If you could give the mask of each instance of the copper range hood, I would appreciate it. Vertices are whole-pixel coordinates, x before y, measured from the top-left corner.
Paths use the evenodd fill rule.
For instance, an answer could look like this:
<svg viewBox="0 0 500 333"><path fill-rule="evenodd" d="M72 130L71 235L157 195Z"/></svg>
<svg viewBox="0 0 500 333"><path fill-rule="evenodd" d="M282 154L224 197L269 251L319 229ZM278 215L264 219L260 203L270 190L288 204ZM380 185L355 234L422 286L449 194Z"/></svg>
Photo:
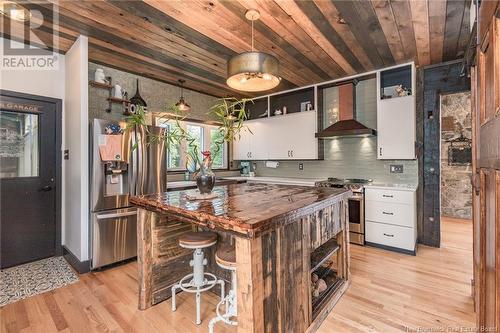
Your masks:
<svg viewBox="0 0 500 333"><path fill-rule="evenodd" d="M376 135L376 129L369 128L357 121L354 116L355 104L355 86L358 82L354 80L337 86L339 91L339 121L315 134L315 137L320 138L331 138L347 136L371 136Z"/></svg>

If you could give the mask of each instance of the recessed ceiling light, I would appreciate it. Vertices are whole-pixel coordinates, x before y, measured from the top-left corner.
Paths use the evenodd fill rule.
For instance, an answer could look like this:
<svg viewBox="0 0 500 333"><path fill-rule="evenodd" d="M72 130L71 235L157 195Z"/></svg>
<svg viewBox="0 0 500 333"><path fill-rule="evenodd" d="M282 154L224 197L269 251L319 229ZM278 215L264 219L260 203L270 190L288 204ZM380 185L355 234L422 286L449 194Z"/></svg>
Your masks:
<svg viewBox="0 0 500 333"><path fill-rule="evenodd" d="M10 19L18 21L23 22L29 21L32 16L31 11L17 3L10 1L0 1L0 14L10 18Z"/></svg>

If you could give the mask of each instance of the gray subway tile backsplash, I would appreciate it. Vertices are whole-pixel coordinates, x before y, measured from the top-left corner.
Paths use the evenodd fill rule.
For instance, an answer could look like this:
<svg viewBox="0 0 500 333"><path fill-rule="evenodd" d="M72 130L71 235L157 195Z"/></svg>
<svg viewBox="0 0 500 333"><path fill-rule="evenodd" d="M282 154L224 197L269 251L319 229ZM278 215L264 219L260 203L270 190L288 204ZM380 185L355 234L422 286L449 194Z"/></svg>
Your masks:
<svg viewBox="0 0 500 333"><path fill-rule="evenodd" d="M332 177L345 178L363 178L372 179L377 182L406 183L418 183L418 167L417 160L378 160L376 156L376 150L377 144L376 137L367 137L363 138L341 138L325 141L325 159L318 161L280 161L279 167L275 169L267 168L263 162L256 162L256 176L289 177L314 178ZM405 172L397 174L390 173L390 164L402 164ZM303 163L303 170L299 170L299 163Z"/></svg>

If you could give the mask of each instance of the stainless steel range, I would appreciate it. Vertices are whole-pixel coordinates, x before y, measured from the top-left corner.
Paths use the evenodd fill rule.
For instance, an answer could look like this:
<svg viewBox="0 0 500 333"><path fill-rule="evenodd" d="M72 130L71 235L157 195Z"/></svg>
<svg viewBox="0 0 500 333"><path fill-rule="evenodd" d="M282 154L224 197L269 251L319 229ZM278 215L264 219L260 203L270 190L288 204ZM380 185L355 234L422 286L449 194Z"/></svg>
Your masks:
<svg viewBox="0 0 500 333"><path fill-rule="evenodd" d="M315 186L326 187L343 188L350 189L353 193L348 202L349 210L350 242L355 244L364 245L365 237L364 238L365 230L364 198L364 185L369 183L373 180L365 179L350 179L328 178L328 180L316 182Z"/></svg>

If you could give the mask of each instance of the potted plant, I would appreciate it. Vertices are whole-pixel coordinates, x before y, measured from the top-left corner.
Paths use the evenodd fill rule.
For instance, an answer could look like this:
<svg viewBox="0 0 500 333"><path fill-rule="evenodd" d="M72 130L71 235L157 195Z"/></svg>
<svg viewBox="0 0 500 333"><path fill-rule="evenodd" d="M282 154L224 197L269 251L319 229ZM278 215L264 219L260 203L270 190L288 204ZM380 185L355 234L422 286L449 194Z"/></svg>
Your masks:
<svg viewBox="0 0 500 333"><path fill-rule="evenodd" d="M186 116L177 106L173 105L167 108L168 115L164 115L158 118L175 122L175 126L171 126L170 129L162 134L157 134L150 132L146 126L147 144L156 144L163 141L168 149L176 145L185 140L187 144L185 153L186 157L186 168L189 172L194 174L198 189L202 197L210 197L215 183L215 175L212 169L213 159L221 149L225 142L233 142L241 137L240 133L245 127L243 122L247 117L245 109L246 103L253 102L251 99L239 99L232 97L219 99L215 105L211 107L208 113L219 125L217 129L218 133L216 142L212 142L212 151L200 151L198 146L195 144L196 139L179 124ZM142 107L138 107L135 114L127 117L127 129L133 128L137 125L146 125L146 113Z"/></svg>

